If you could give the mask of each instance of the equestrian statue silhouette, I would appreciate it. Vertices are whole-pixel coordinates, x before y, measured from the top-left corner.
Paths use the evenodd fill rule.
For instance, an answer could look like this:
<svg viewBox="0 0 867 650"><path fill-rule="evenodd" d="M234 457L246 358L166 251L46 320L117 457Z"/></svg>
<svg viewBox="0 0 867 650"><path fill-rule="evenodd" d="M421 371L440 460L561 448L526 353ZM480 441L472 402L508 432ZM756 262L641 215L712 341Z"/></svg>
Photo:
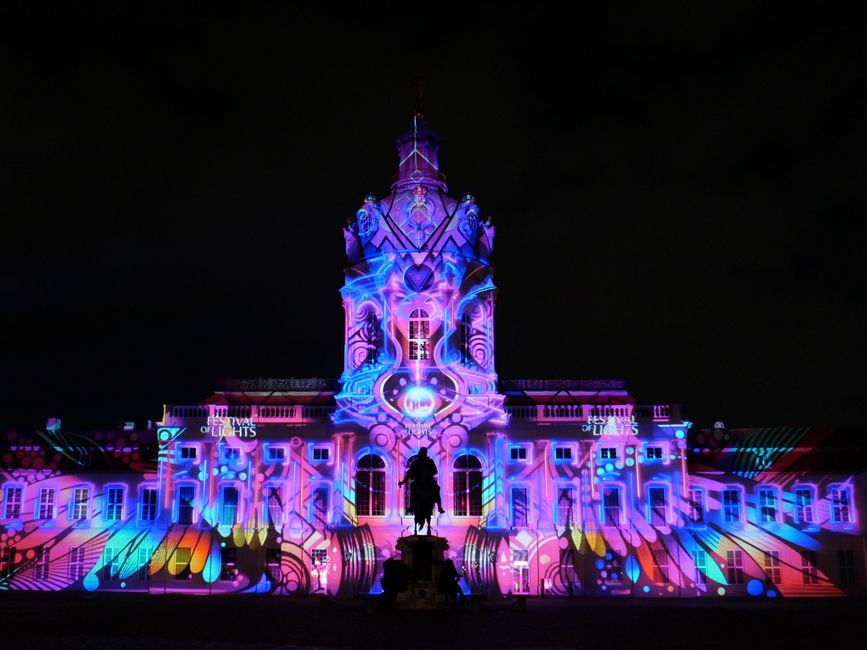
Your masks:
<svg viewBox="0 0 867 650"><path fill-rule="evenodd" d="M434 503L436 504L441 514L445 512L441 504L440 488L436 480L437 469L433 461L428 457L427 448L421 447L417 457L410 466L403 480L399 482L400 487L409 481L410 485L410 508L414 515L414 534L419 534L427 522L427 534L431 535L431 521Z"/></svg>

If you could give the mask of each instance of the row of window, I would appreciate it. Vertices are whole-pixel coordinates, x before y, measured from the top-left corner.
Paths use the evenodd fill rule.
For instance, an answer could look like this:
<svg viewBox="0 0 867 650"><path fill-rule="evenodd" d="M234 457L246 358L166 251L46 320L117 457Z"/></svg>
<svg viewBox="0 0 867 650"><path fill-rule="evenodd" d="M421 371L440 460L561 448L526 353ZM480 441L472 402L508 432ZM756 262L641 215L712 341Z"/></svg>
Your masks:
<svg viewBox="0 0 867 650"><path fill-rule="evenodd" d="M287 445L264 443L264 459L266 464L284 464L289 457L289 449ZM175 457L177 462L189 462L198 463L200 454L200 445L196 443L183 443L175 446ZM314 463L331 462L333 445L329 444L309 445L309 460ZM227 445L221 445L219 453L219 458L221 463L229 464L241 462L244 458L244 453L240 448Z"/></svg>
<svg viewBox="0 0 867 650"><path fill-rule="evenodd" d="M516 463L520 462L529 463L532 459L532 443L514 443L508 445L507 457L510 462ZM552 447L553 458L555 462L574 462L577 458L577 443L554 443ZM643 445L643 462L663 462L667 456L667 445L658 443L648 442ZM623 451L619 446L597 445L596 452L600 460L611 461L620 460Z"/></svg>
<svg viewBox="0 0 867 650"><path fill-rule="evenodd" d="M368 454L359 459L355 480L356 513L360 516L386 516L386 466L382 457L375 454ZM452 470L453 516L481 517L482 511L482 493L483 475L481 462L476 456L469 454L462 454L455 459ZM410 491L406 489L404 509L407 514L411 513L409 502ZM406 461L408 468L417 457L413 456Z"/></svg>
<svg viewBox="0 0 867 650"><path fill-rule="evenodd" d="M800 552L800 567L792 567L800 572L802 583L806 585L818 585L820 581L817 565L816 550L805 550ZM779 550L764 550L762 568L770 583L779 585L783 583L783 565ZM744 584L744 552L740 550L728 550L726 554L726 576L729 584ZM839 550L837 554L839 580L844 586L856 583L855 564L855 555L853 550ZM698 549L693 553L696 567L695 580L697 585L706 585L706 578L708 555L706 551ZM656 555L653 560L656 564ZM662 582L668 582L667 578Z"/></svg>
<svg viewBox="0 0 867 650"><path fill-rule="evenodd" d="M356 513L361 516L385 516L386 509L385 463L381 457L370 454L360 460L356 475ZM452 476L454 515L476 517L482 513L482 472L480 460L473 455L461 455L456 460ZM662 526L673 521L669 509L669 485L651 483L646 486L646 518L651 525ZM619 526L625 523L622 486L602 484L600 514L603 525ZM184 526L196 523L197 484L179 484L176 489L176 509L172 520ZM851 487L835 484L829 488L830 522L837 524L852 523ZM742 486L729 486L720 492L722 522L743 524L745 513ZM759 523L780 522L779 490L774 486L760 486L755 490ZM283 525L285 518L284 486L279 482L265 485L265 505L263 515L267 522L278 527ZM241 492L237 485L225 485L220 488L219 524L233 525L240 520ZM566 527L578 521L575 486L559 486L557 490L555 522ZM816 523L816 494L814 486L795 486L795 516L798 523ZM513 485L510 489L510 517L513 527L529 526L529 487ZM118 521L124 518L126 490L123 486L106 486L104 493L102 518L107 521ZM90 486L72 487L67 513L70 520L90 519ZM33 517L44 520L55 519L57 510L57 489L52 487L40 487ZM309 516L314 521L327 523L329 519L329 490L327 486L313 487ZM4 518L13 520L22 518L23 486L12 484L4 487ZM158 492L156 487L141 487L139 519L143 521L155 521L158 513ZM690 488L688 499L690 520L694 524L706 524L706 498L704 488ZM405 490L404 511L410 515L409 490Z"/></svg>
<svg viewBox="0 0 867 650"><path fill-rule="evenodd" d="M124 548L106 547L102 555L105 559L100 574L102 584L108 584L121 579L122 565L125 561ZM85 553L87 549L83 546L71 548L66 558L65 575L71 580L82 580L86 574ZM180 547L175 550L172 572L177 580L188 580L192 578L190 563L192 556L192 547ZM150 577L150 564L152 552L150 548L139 547L133 557L137 558L135 571L123 579L134 578L140 581L148 581ZM220 581L233 581L237 575L237 548L221 548L221 562ZM48 580L51 564L51 548L41 547L36 549L33 565L34 577L41 580ZM15 569L16 547L0 547L0 576L8 575ZM272 577L279 580L281 569L281 548L267 548L266 553L266 565ZM327 549L314 549L311 553L312 567L316 568L328 563Z"/></svg>
<svg viewBox="0 0 867 650"><path fill-rule="evenodd" d="M831 485L827 494L830 506L829 517L831 524L846 524L854 522L851 487L846 485ZM759 523L779 523L782 518L779 487L766 485L757 487L755 492L756 500L757 519ZM794 486L793 492L795 505L793 513L796 523L808 524L817 523L817 494L815 486L809 485ZM722 519L724 523L743 523L745 519L744 492L742 486L728 486L721 491L720 496ZM704 523L706 516L705 491L700 488L690 488L689 496L690 519L695 523Z"/></svg>
<svg viewBox="0 0 867 650"><path fill-rule="evenodd" d="M664 584L671 582L670 573L670 553L662 546L651 546L652 568L651 578L654 582ZM800 581L805 585L815 585L820 583L816 551L805 550L800 553L800 565L790 567L800 574ZM725 552L725 566L727 583L733 585L741 585L745 583L744 560L744 550L730 550ZM784 584L783 564L779 550L765 550L762 555L763 561L761 566L768 580L773 584ZM848 549L837 551L837 566L840 585L856 584L855 551ZM693 578L696 585L703 586L707 584L708 563L714 561L706 550L697 547L692 554L695 567ZM623 585L623 562L621 557L614 555L605 562L604 585ZM562 549L560 553L560 568L566 580L574 579L575 553L574 549ZM520 571L525 563L521 561L524 552L513 552L513 569ZM518 580L515 584L520 587Z"/></svg>
<svg viewBox="0 0 867 650"><path fill-rule="evenodd" d="M102 518L108 521L118 521L124 518L126 488L120 485L108 486L104 489ZM85 520L91 518L91 486L76 486L71 489L71 494L67 507L67 515L70 520ZM54 519L57 515L57 487L40 487L38 493L34 513L34 519ZM4 486L3 518L12 520L21 519L22 513L24 488L20 485L13 484ZM147 521L153 521L157 518L158 504L157 488L153 487L143 487L141 491L140 506L141 504L140 519Z"/></svg>
<svg viewBox="0 0 867 650"><path fill-rule="evenodd" d="M574 462L577 458L577 443L555 443L552 448L553 459L557 462ZM283 464L288 458L288 446L266 443L264 449L265 464ZM513 462L530 462L532 458L532 443L517 443L508 445L508 461ZM198 443L182 443L175 448L176 460L180 462L198 462L201 451ZM322 445L311 445L309 449L309 460L314 463L331 461L333 447L329 444ZM243 458L243 452L239 447L224 446L220 447L220 463L239 463ZM666 455L666 449L663 445L648 443L644 447L644 461L664 461ZM619 448L615 446L600 446L597 451L601 460L619 460Z"/></svg>
<svg viewBox="0 0 867 650"><path fill-rule="evenodd" d="M730 585L744 584L744 551L729 549L726 553L726 578ZM837 551L839 582L843 585L856 584L855 551L847 549ZM783 566L779 550L764 550L762 568L769 582L779 585L783 583ZM805 550L800 553L800 574L804 585L817 585L820 581L815 550ZM652 547L653 572L652 581L659 583L670 583L669 553L665 548ZM120 577L121 570L121 549L107 547L103 555L107 559L102 569L102 583L109 584ZM71 548L67 561L67 577L71 580L81 580L85 574L85 546ZM191 547L180 547L175 551L173 572L176 580L188 580L192 578L190 567L192 552ZM233 581L237 575L237 548L221 548L220 581ZM528 577L527 550L512 550L512 564L516 580L516 593L523 593L524 582ZM35 579L48 579L51 559L49 548L41 547L36 550L33 566ZM697 549L692 553L695 566L694 580L696 585L706 585L709 556L705 550ZM148 581L150 572L151 548L140 547L137 551L137 569L134 576L140 581ZM613 556L606 567L606 585L622 584L623 571L621 558ZM10 574L14 568L16 548L3 546L0 550L0 576ZM281 549L269 548L266 552L266 566L272 577L279 579L281 570ZM560 563L561 570L574 570L574 553L568 548L561 551ZM328 562L326 549L316 549L311 552L314 569Z"/></svg>

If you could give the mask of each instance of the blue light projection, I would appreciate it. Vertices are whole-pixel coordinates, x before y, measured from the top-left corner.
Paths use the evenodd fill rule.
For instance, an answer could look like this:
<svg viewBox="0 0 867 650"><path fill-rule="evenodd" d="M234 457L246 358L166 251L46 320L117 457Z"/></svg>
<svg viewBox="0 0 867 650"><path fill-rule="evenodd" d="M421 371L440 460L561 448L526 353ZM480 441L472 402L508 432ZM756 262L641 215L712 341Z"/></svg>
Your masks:
<svg viewBox="0 0 867 650"><path fill-rule="evenodd" d="M450 198L438 160L438 138L419 114L398 142L399 169L386 197L367 196L344 232L348 262L341 294L345 316L343 367L336 390L315 380L260 380L219 391L199 405L168 407L155 428L80 436L63 431L59 419L31 437L9 432L0 447L0 589L279 594L318 593L349 597L378 592L384 561L396 555L412 528L411 500L400 482L423 446L435 465L444 511L432 524L471 592L491 598L516 594L690 597L841 595L864 587L863 529L856 497L864 494L863 473L844 463L813 463L837 438L834 430L784 427L747 430L695 430L671 405L638 405L621 382L604 380L500 380L495 368L494 323L496 292L491 265L494 229L471 194ZM551 354L570 336L564 330L532 343Z"/></svg>

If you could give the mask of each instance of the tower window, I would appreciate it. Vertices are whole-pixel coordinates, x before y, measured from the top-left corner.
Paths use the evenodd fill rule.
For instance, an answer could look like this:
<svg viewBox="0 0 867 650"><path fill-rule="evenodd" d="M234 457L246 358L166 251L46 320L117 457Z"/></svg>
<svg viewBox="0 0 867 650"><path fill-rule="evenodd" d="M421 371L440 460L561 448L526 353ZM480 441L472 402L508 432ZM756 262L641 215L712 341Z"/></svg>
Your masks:
<svg viewBox="0 0 867 650"><path fill-rule="evenodd" d="M425 360L429 358L430 333L430 318L428 312L421 309L417 309L410 314L409 325L409 360Z"/></svg>

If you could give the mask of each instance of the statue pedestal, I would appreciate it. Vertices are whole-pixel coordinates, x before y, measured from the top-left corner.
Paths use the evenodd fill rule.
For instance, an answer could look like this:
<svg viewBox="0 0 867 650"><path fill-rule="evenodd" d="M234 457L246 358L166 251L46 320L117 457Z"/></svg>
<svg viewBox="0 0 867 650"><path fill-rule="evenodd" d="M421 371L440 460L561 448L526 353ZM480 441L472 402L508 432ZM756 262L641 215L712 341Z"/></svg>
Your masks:
<svg viewBox="0 0 867 650"><path fill-rule="evenodd" d="M401 562L406 566L408 574L408 585L407 590L398 594L396 602L400 607L418 609L431 609L445 605L445 596L438 593L438 588L441 570L445 557L445 552L449 547L447 540L441 537L429 535L413 535L397 539L396 548L401 552Z"/></svg>

